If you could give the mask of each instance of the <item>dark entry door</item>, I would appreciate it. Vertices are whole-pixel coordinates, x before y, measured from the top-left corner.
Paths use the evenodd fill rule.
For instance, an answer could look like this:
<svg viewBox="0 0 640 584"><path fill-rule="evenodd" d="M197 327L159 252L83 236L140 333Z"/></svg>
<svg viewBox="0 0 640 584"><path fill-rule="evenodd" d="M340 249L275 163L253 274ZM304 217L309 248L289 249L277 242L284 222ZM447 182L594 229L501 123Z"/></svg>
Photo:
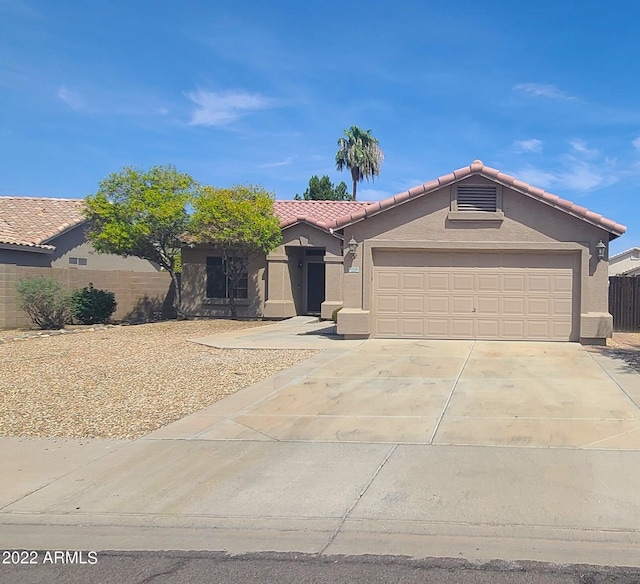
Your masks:
<svg viewBox="0 0 640 584"><path fill-rule="evenodd" d="M322 303L325 299L325 263L307 262L307 313L320 313Z"/></svg>

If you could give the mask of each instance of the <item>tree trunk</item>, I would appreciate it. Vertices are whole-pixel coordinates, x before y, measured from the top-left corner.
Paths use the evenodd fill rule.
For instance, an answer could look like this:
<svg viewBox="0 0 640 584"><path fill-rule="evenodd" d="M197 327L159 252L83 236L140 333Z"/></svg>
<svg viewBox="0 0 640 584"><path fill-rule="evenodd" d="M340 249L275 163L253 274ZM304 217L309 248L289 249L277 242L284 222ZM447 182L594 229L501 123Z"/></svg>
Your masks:
<svg viewBox="0 0 640 584"><path fill-rule="evenodd" d="M237 309L235 301L235 296L233 286L230 291L229 298L229 303L231 315L231 318L235 320L237 316Z"/></svg>
<svg viewBox="0 0 640 584"><path fill-rule="evenodd" d="M357 183L356 179L353 179L353 183L352 198L353 201L356 201L356 187Z"/></svg>
<svg viewBox="0 0 640 584"><path fill-rule="evenodd" d="M172 281L174 285L174 290L173 307L178 318L183 316L181 304L181 284L180 279L177 274L174 270L168 270L170 274Z"/></svg>

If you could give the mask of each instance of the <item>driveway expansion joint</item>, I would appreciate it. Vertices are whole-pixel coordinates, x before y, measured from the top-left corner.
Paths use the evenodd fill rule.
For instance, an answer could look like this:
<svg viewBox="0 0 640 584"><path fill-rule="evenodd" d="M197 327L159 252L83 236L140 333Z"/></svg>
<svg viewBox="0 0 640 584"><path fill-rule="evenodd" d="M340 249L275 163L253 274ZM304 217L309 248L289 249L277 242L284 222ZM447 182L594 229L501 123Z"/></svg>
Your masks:
<svg viewBox="0 0 640 584"><path fill-rule="evenodd" d="M394 444L387 454L363 489L358 495L353 503L347 510L341 519L338 525L327 542L317 555L321 556L324 555L328 547L332 544L344 525L351 513L368 490L375 479L379 474L397 448L399 444Z"/></svg>

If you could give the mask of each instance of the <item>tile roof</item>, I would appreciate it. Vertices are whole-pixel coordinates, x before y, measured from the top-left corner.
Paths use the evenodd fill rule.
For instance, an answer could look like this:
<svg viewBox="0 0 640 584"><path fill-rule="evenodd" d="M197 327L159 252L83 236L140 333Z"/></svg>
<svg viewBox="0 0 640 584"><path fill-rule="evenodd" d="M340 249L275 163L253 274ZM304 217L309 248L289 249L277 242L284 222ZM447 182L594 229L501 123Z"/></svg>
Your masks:
<svg viewBox="0 0 640 584"><path fill-rule="evenodd" d="M320 200L316 201L294 200L279 200L274 202L274 211L276 215L280 220L283 228L290 226L299 222L306 222L325 230L329 230L329 223L340 217L353 214L367 207L371 203L354 201L338 201Z"/></svg>
<svg viewBox="0 0 640 584"><path fill-rule="evenodd" d="M451 173L378 202L368 204L363 208L329 221L325 228L339 229L361 220L372 216L410 200L432 192L443 186L457 182L469 176L480 175L493 180L576 217L609 231L615 237L622 235L626 230L625 226L576 204L521 181L496 169L486 166L479 160L474 160L471 165L456 170Z"/></svg>
<svg viewBox="0 0 640 584"><path fill-rule="evenodd" d="M46 244L50 239L85 221L85 217L82 213L83 201L78 199L63 199L28 197L16 197L0 196L0 244L32 247L45 250L52 250L56 247Z"/></svg>

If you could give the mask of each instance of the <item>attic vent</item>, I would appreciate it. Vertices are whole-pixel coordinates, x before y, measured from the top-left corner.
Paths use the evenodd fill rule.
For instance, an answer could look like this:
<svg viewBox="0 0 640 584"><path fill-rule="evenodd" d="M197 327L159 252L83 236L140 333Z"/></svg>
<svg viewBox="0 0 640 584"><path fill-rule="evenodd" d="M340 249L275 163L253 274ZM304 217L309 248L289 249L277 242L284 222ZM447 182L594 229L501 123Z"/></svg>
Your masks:
<svg viewBox="0 0 640 584"><path fill-rule="evenodd" d="M459 185L457 189L457 207L458 211L475 211L496 212L497 208L497 186L473 185Z"/></svg>

